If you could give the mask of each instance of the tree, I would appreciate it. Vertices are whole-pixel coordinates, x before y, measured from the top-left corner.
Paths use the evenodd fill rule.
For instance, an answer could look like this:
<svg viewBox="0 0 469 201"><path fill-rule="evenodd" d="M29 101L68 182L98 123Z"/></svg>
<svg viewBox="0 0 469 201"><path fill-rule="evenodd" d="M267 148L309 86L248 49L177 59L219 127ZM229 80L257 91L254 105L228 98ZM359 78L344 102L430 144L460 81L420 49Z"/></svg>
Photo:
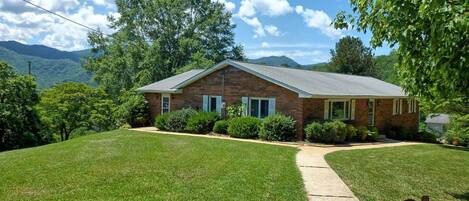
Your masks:
<svg viewBox="0 0 469 201"><path fill-rule="evenodd" d="M102 131L111 129L115 127L115 122L113 119L113 113L115 109L114 103L109 99L103 90L92 88L85 84L81 83L62 83L54 86L53 87L42 92L41 96L41 100L38 106L40 116L44 123L53 131L59 134L61 141L68 140L73 132L79 128L84 128L88 130Z"/></svg>
<svg viewBox="0 0 469 201"><path fill-rule="evenodd" d="M404 90L410 94L419 98L421 102L427 104L429 108L435 108L458 104L462 106L452 108L469 108L469 30L469 5L467 1L439 1L435 0L423 1L402 0L394 1L386 1L350 0L356 16L341 11L337 16L334 23L336 28L346 28L350 26L364 32L368 30L372 31L371 45L376 48L386 42L392 46L399 45L396 52L399 58L397 65L399 77ZM459 114L465 114L466 109L452 111Z"/></svg>
<svg viewBox="0 0 469 201"><path fill-rule="evenodd" d="M374 67L373 56L371 49L364 46L362 42L359 38L347 36L342 38L336 43L335 50L331 50L331 62L330 66L333 71L341 73L359 75L376 76L375 65Z"/></svg>
<svg viewBox="0 0 469 201"><path fill-rule="evenodd" d="M36 83L31 76L22 76L15 73L12 67L3 62L0 62L0 150L6 150L26 147L38 145L46 143L51 139L43 135L40 131L41 126L34 106L38 103L39 99L36 89Z"/></svg>
<svg viewBox="0 0 469 201"><path fill-rule="evenodd" d="M213 64L228 58L235 59L244 59L242 47L234 44L233 25L230 21L231 13L226 11L223 4L209 0L190 1L184 0L152 0L144 1L116 0L117 9L120 15L118 19L110 17L111 27L117 31L109 37L95 32L89 34L89 41L92 47L93 56L88 58L84 66L95 74L94 78L107 93L116 97L124 92L168 77L176 73L180 68L189 69L194 68L196 64Z"/></svg>

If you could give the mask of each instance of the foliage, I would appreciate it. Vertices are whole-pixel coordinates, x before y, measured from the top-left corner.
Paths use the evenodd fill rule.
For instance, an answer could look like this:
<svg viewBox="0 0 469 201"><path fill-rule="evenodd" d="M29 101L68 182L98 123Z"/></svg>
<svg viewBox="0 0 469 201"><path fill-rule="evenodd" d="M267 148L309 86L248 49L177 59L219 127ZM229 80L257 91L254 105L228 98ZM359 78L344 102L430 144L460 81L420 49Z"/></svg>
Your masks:
<svg viewBox="0 0 469 201"><path fill-rule="evenodd" d="M242 138L254 138L258 137L259 130L261 122L258 118L253 117L249 116L245 116L243 117L239 117L231 119L228 128L228 133L231 137Z"/></svg>
<svg viewBox="0 0 469 201"><path fill-rule="evenodd" d="M359 75L376 76L376 72L372 53L371 48L365 47L360 39L356 37L347 36L342 38L336 43L335 50L331 50L331 62L330 64L332 68L336 72L348 74Z"/></svg>
<svg viewBox="0 0 469 201"><path fill-rule="evenodd" d="M170 112L170 114L167 120L167 129L170 131L181 132L185 130L187 125L188 120L192 117L192 116L197 114L197 111L191 108L183 108L183 109Z"/></svg>
<svg viewBox="0 0 469 201"><path fill-rule="evenodd" d="M110 38L98 32L89 33L88 39L92 49L92 53L96 55L87 59L84 68L94 73L94 78L107 93L117 96L122 90L126 91L169 77L175 73L190 69L201 62L205 65L216 63L228 58L240 60L244 59L242 47L235 45L233 29L235 25L231 23L231 12L226 11L223 4L218 2L209 0L191 1L181 0L163 1L159 0L143 1L117 0L116 5L120 17L110 17L110 28L117 30Z"/></svg>
<svg viewBox="0 0 469 201"><path fill-rule="evenodd" d="M149 104L145 99L143 95L136 93L132 91L128 91L122 93L118 98L119 107L115 113L116 118L117 118L121 125L125 123L129 124L132 128L146 126L150 124Z"/></svg>
<svg viewBox="0 0 469 201"><path fill-rule="evenodd" d="M60 143L33 148L0 153L0 197L2 201L53 200L122 200L131 201L176 200L207 201L218 200L274 200L305 201L306 197L300 172L294 162L298 149L291 147L223 140L217 140L184 136L162 135L126 130L115 130L106 133L90 135L70 140L66 143Z"/></svg>
<svg viewBox="0 0 469 201"><path fill-rule="evenodd" d="M305 129L305 133L308 141L313 142L319 142L321 139L324 132L324 130L322 124L318 122L313 122L309 124L308 124Z"/></svg>
<svg viewBox="0 0 469 201"><path fill-rule="evenodd" d="M400 85L399 79L396 67L396 65L398 62L398 57L397 52L393 50L389 55L384 55L376 56L374 59L375 68L377 73L376 77L382 80L393 84Z"/></svg>
<svg viewBox="0 0 469 201"><path fill-rule="evenodd" d="M227 120L220 120L216 122L215 123L213 127L213 132L220 134L227 134L227 130L229 126L229 121Z"/></svg>
<svg viewBox="0 0 469 201"><path fill-rule="evenodd" d="M274 141L285 141L294 140L296 133L295 125L296 121L292 117L279 114L273 114L275 115L270 115L263 119L260 129L259 136L262 139Z"/></svg>
<svg viewBox="0 0 469 201"><path fill-rule="evenodd" d="M77 129L84 128L91 130L100 131L112 129L116 126L113 117L113 113L116 106L109 99L103 90L93 88L81 83L62 83L44 91L41 94L41 100L37 107L42 120L52 131L60 134L60 139L63 141L69 139L71 134Z"/></svg>
<svg viewBox="0 0 469 201"><path fill-rule="evenodd" d="M367 139L369 135L369 129L368 131L367 127L361 126L359 127L358 128L357 133L357 137L358 137L360 141L364 141L367 140Z"/></svg>
<svg viewBox="0 0 469 201"><path fill-rule="evenodd" d="M466 184L469 178L469 150L464 148L453 147L430 144L417 145L370 149L354 150L333 152L325 156L326 161L332 168L349 187L360 200L405 200L410 199L419 200L424 195L428 195L432 200L447 201L467 200L467 185L461 185Z"/></svg>
<svg viewBox="0 0 469 201"><path fill-rule="evenodd" d="M226 109L226 117L229 119L233 118L242 117L243 115L244 108L243 104L237 104L233 105L229 105Z"/></svg>
<svg viewBox="0 0 469 201"><path fill-rule="evenodd" d="M87 72L81 67L79 62L64 58L50 59L42 57L30 55L25 53L21 54L2 47L0 47L0 60L3 60L14 68L16 72L23 74L28 74L28 61L31 61L32 67L31 72L37 83L37 88L42 89L49 88L55 84L63 82L79 82L88 84L92 84L91 79L91 74ZM34 46L35 47L34 52L43 52Z"/></svg>
<svg viewBox="0 0 469 201"><path fill-rule="evenodd" d="M168 119L170 115L170 113L163 113L165 114L158 115L155 119L155 127L159 129L160 130L164 130L162 131L168 130L168 126L167 125Z"/></svg>
<svg viewBox="0 0 469 201"><path fill-rule="evenodd" d="M346 127L347 132L346 139L347 141L351 141L352 140L356 137L357 133L358 130L352 125L350 124L349 123Z"/></svg>
<svg viewBox="0 0 469 201"><path fill-rule="evenodd" d="M333 122L328 121L328 122L321 123L317 122L312 122L310 125L309 123L305 129L305 132L308 140L313 142L332 143L342 143L345 141L347 134L347 128L346 124L341 121L331 121Z"/></svg>
<svg viewBox="0 0 469 201"><path fill-rule="evenodd" d="M27 147L46 143L50 140L50 136L44 132L40 132L41 127L37 113L34 105L38 103L39 99L36 89L36 84L34 80L31 76L22 76L15 73L12 67L0 61L0 151L11 149Z"/></svg>
<svg viewBox="0 0 469 201"><path fill-rule="evenodd" d="M376 141L377 140L379 136L379 132L377 128L373 126L369 126L368 129L368 134L366 138L366 140L372 141Z"/></svg>
<svg viewBox="0 0 469 201"><path fill-rule="evenodd" d="M469 146L469 114L465 115L461 115L453 116L450 119L450 123L445 137L447 142L454 145L465 146Z"/></svg>
<svg viewBox="0 0 469 201"><path fill-rule="evenodd" d="M469 45L466 44L469 37L469 19L467 15L468 9L467 2L463 1L383 1L351 0L352 7L357 16L347 15L343 12L338 14L334 23L337 28L346 28L349 24L361 31L372 30L371 46L377 47L383 44L398 45L397 52L399 59L397 66L399 75L404 90L414 96L419 98L421 102L439 106L445 102L460 101L462 108L469 108L469 86L467 65L469 67ZM461 111L454 111L458 114L468 114Z"/></svg>
<svg viewBox="0 0 469 201"><path fill-rule="evenodd" d="M185 130L190 132L197 133L201 133L201 134L210 132L214 126L215 122L219 119L219 114L216 112L207 112L201 111L196 114L191 116L189 119Z"/></svg>

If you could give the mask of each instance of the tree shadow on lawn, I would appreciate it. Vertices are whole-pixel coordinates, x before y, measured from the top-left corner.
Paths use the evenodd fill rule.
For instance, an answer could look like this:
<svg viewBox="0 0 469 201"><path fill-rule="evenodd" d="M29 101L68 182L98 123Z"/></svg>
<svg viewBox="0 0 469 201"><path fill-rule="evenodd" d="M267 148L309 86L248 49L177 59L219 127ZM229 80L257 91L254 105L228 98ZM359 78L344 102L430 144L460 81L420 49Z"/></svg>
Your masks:
<svg viewBox="0 0 469 201"><path fill-rule="evenodd" d="M450 193L448 194L455 198L461 200L469 200L469 192L465 192L467 193L460 193L462 194L456 193Z"/></svg>
<svg viewBox="0 0 469 201"><path fill-rule="evenodd" d="M442 144L439 146L444 148L456 150L469 152L469 147L463 147L451 145L449 145Z"/></svg>

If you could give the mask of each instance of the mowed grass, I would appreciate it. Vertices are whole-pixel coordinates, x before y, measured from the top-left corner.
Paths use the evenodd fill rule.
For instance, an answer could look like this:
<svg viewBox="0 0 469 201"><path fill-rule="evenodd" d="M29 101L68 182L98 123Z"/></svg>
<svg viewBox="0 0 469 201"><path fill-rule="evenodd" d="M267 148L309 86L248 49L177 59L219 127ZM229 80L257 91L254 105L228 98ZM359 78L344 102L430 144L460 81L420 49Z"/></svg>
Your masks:
<svg viewBox="0 0 469 201"><path fill-rule="evenodd" d="M326 155L326 160L350 188L360 200L404 200L410 198L418 200L424 195L430 196L430 200L469 200L469 149L446 147L442 145L431 145L419 145L362 150L340 151Z"/></svg>
<svg viewBox="0 0 469 201"><path fill-rule="evenodd" d="M11 151L0 153L0 200L163 200L306 200L302 179L298 169L295 164L295 154L299 151L295 148L261 144L184 136L161 135L125 130L118 130L110 132L86 136L59 143L33 148Z"/></svg>

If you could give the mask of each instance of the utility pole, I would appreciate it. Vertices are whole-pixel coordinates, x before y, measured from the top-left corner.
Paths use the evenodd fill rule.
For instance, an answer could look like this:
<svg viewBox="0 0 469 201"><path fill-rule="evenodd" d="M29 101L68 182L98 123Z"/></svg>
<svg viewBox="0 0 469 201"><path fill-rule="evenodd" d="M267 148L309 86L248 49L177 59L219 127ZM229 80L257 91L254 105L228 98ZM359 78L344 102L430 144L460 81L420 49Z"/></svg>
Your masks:
<svg viewBox="0 0 469 201"><path fill-rule="evenodd" d="M31 63L33 62L29 61L28 62L28 72L30 76L31 74Z"/></svg>

